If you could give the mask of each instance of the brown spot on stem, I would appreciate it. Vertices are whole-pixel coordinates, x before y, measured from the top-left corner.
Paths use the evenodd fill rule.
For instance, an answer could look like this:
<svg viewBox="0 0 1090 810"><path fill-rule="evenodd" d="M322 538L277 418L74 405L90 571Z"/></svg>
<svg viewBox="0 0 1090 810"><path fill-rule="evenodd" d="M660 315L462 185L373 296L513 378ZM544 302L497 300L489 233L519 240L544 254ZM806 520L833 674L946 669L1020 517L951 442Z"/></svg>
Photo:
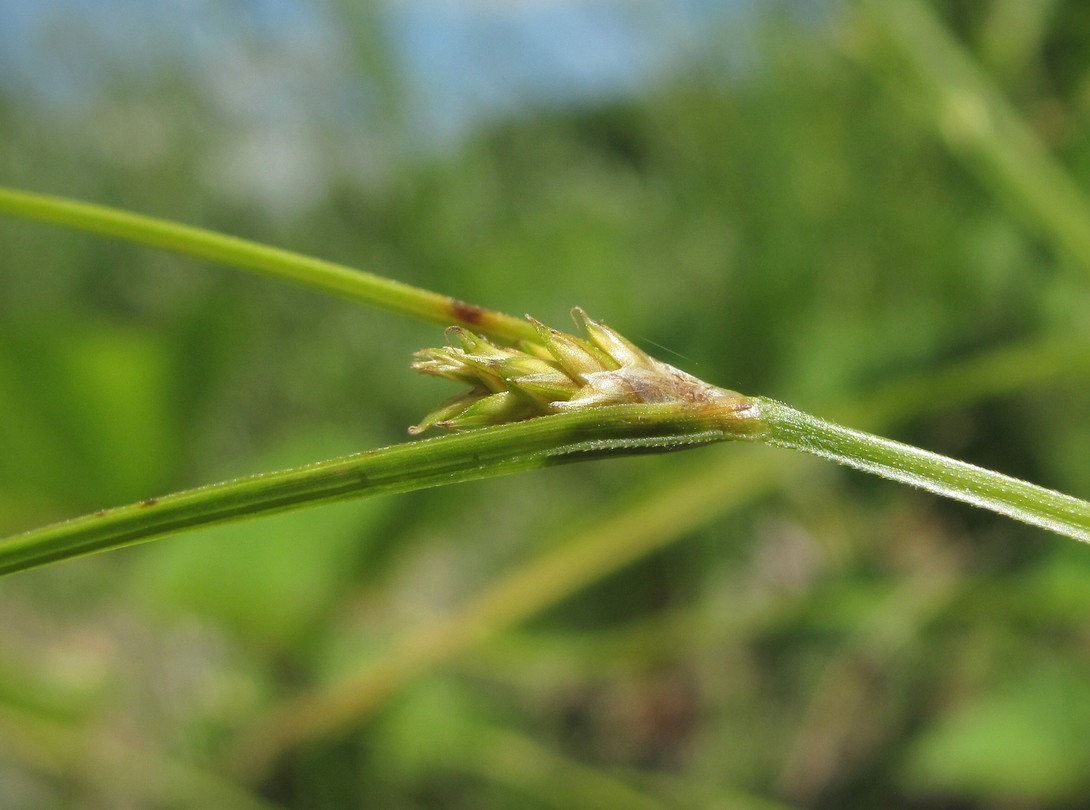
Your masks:
<svg viewBox="0 0 1090 810"><path fill-rule="evenodd" d="M145 508L151 507L156 505L159 501L159 498L153 497L144 500L140 502L140 507Z"/></svg>
<svg viewBox="0 0 1090 810"><path fill-rule="evenodd" d="M462 301L457 299L452 299L450 305L452 314L456 320L469 325L474 325L479 323L483 318L486 311L477 306Z"/></svg>

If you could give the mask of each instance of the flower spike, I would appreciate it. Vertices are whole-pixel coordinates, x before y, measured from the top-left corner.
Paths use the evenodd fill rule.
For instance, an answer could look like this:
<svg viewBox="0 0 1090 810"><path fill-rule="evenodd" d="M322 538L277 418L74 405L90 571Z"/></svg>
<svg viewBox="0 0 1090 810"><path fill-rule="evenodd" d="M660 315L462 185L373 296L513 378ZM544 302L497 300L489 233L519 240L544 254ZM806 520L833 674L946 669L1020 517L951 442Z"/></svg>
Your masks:
<svg viewBox="0 0 1090 810"><path fill-rule="evenodd" d="M615 404L670 403L723 406L731 410L745 410L748 400L740 394L711 386L646 354L616 331L591 318L576 307L572 316L587 336L582 338L553 329L527 316L539 335L536 342L523 341L518 347L501 347L459 326L447 330L450 345L416 352L412 367L418 371L468 385L470 390L446 402L409 430L415 435L431 427L459 430L517 421L543 415Z"/></svg>

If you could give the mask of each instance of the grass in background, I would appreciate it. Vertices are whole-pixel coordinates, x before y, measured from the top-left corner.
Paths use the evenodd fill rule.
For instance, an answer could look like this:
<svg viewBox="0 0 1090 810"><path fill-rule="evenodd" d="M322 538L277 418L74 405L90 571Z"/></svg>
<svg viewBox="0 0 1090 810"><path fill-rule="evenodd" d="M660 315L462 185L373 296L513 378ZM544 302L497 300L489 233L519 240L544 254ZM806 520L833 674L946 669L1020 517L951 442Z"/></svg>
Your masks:
<svg viewBox="0 0 1090 810"><path fill-rule="evenodd" d="M1087 560L1085 550L922 496L817 465L773 473L742 503L728 502L706 482L739 448L691 459L638 459L352 505L208 533L4 581L0 694L8 719L0 773L24 805L139 797L144 768L72 770L123 739L195 768L181 782L232 807L232 787L203 782L241 729L354 672L388 680L369 722L276 761L256 791L288 807L588 805L599 788L608 806L726 802L752 796L819 806L925 801L1072 803L1085 786ZM838 55L869 30L850 16L821 31L772 20L755 71L729 81L705 64L638 101L541 113L487 129L451 154L403 164L383 183L325 188L309 209L286 218L249 205L204 178L228 125L196 95L182 95L174 118L162 95L135 96L129 114L155 102L168 144L157 156L126 164L124 139L75 138L43 113L7 102L1 160L5 181L202 224L364 268L495 307L559 322L573 302L687 358L677 362L714 383L773 394L818 412L884 381L946 373L952 396L915 402L913 384L887 398L907 421L897 437L1075 493L1089 492L1084 280L1050 235L948 152L927 118L913 118L861 64ZM404 364L436 331L154 253L0 221L7 256L0 284L0 521L5 531L183 486L393 442L444 389L410 377ZM1023 70L992 69L1021 115L1078 179L1088 148L1082 143L1077 44L1063 3L1019 52ZM460 642L427 666L403 652L508 586L568 553L577 575L513 631L508 620L483 648ZM952 20L966 43L1002 41L1006 3ZM564 798L545 788L563 780L589 792ZM90 107L86 132L116 112ZM600 549L597 569L577 549Z"/></svg>

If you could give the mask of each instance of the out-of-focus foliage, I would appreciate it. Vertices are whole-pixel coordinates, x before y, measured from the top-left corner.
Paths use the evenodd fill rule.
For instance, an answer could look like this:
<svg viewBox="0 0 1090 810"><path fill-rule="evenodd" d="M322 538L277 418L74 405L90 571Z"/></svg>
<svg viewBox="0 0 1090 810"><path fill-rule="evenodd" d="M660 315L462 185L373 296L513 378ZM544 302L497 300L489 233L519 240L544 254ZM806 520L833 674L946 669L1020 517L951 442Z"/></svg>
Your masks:
<svg viewBox="0 0 1090 810"><path fill-rule="evenodd" d="M425 675L412 674L372 713L282 756L248 785L228 763L236 737L279 701L382 661L414 627L445 614L606 512L629 509L647 484L693 463L678 456L587 465L238 524L8 578L0 583L0 787L4 808L231 806L340 807L1081 806L1090 783L1090 550L992 516L824 466L805 465L771 496L725 513L657 553ZM727 17L678 68L636 97L540 106L480 127L443 151L405 150L397 68L367 18L343 26L359 38L340 80L382 90L381 118L361 134L311 120L280 158L189 72L172 63L138 79L123 72L75 110L40 105L31 94L0 97L0 181L176 219L307 252L562 326L573 304L711 383L785 399L816 413L907 374L923 374L1008 345L1087 340L1090 280L955 156L856 50L868 27L852 6L814 18L770 9L753 19ZM437 329L168 255L19 221L0 221L0 534L182 487L405 440L405 429L451 390L407 371L411 351L437 342ZM1090 185L1085 13L1082 3L998 1L933 6L1081 187ZM1090 492L1090 387L1085 367L1035 387L922 415L894 429L898 438L1086 497ZM273 191L283 161L313 167L320 181L286 200ZM253 42L230 44L253 63L277 58ZM757 56L741 70L729 53L743 42Z"/></svg>

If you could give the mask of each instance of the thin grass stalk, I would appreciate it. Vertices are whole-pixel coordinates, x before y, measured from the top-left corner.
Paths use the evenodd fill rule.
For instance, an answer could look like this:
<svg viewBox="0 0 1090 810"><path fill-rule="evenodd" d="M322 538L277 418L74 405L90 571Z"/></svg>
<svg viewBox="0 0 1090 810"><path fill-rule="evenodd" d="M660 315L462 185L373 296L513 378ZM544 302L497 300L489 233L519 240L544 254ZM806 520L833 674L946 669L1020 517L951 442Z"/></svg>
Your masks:
<svg viewBox="0 0 1090 810"><path fill-rule="evenodd" d="M261 474L145 500L37 529L0 541L0 576L97 552L125 547L185 530L350 498L398 493L501 475L608 455L667 450L744 437L746 426L734 427L713 413L670 405L623 405L555 415L468 433L454 434L392 446L282 471Z"/></svg>
<svg viewBox="0 0 1090 810"><path fill-rule="evenodd" d="M532 339L537 332L524 320L343 265L203 229L94 204L53 196L33 193L0 186L0 213L31 219L147 245L223 264L441 325L459 324L501 340Z"/></svg>
<svg viewBox="0 0 1090 810"><path fill-rule="evenodd" d="M968 503L1083 542L1090 542L1090 503L1040 486L915 447L842 426L802 412L776 401L759 398L763 422L768 432L765 440L772 445L805 452L949 498Z"/></svg>

